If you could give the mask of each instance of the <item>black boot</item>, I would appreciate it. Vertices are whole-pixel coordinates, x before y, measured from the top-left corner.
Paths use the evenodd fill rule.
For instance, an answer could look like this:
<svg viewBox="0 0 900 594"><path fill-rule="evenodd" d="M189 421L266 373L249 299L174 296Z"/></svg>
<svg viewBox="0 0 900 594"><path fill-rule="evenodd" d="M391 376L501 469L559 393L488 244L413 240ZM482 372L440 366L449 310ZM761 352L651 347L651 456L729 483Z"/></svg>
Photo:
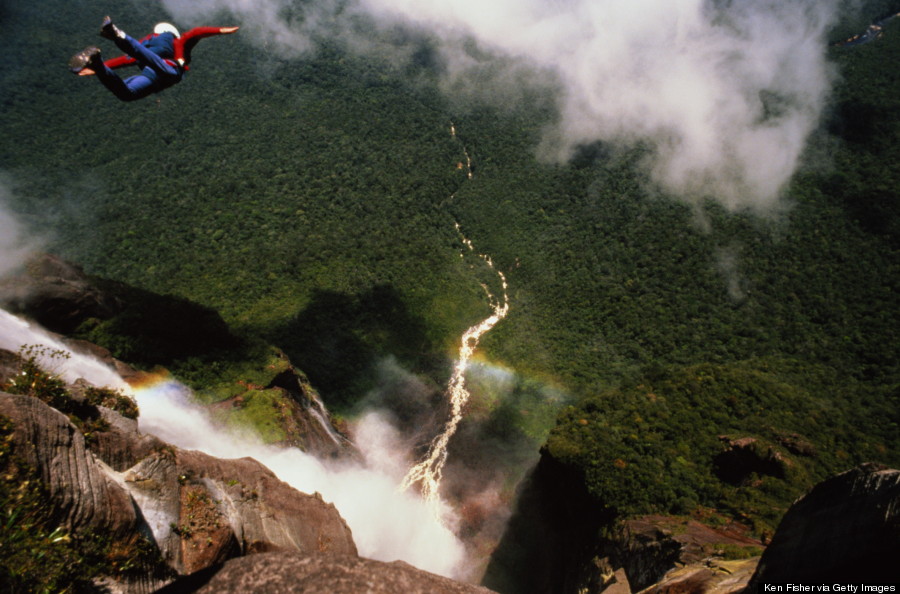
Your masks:
<svg viewBox="0 0 900 594"><path fill-rule="evenodd" d="M78 74L86 68L90 68L96 72L98 67L102 67L101 50L95 46L90 46L75 54L70 60L68 64L71 72Z"/></svg>
<svg viewBox="0 0 900 594"><path fill-rule="evenodd" d="M100 32L100 36L110 40L122 39L125 37L125 33L113 24L110 16L106 16L103 21Z"/></svg>

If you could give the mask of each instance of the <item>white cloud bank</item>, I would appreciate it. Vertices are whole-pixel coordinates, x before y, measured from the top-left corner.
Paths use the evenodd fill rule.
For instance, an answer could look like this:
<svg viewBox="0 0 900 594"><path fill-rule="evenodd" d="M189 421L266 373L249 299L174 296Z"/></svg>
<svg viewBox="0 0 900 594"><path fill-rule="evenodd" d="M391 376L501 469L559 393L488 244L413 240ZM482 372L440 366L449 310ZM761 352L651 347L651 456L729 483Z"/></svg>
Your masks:
<svg viewBox="0 0 900 594"><path fill-rule="evenodd" d="M228 14L266 45L301 52L314 48L316 35L340 36L353 48L373 48L352 25L353 18L366 16L386 29L402 24L440 40L448 84L457 91L476 68L485 66L483 56L474 57L465 40L475 40L480 50L504 59L505 67L496 66L491 84L523 84L522 76L510 76L525 66L544 74L558 89L559 121L547 132L539 152L544 158L565 161L580 144L595 142L649 142L655 148L648 164L654 180L664 189L692 201L711 196L733 210L748 208L763 212L776 205L785 186L796 169L809 134L816 126L833 77L825 56L825 34L836 15L837 0L479 0L440 2L417 0L363 0L300 2L289 0L163 0L174 18L193 24ZM482 67L479 85L486 84Z"/></svg>

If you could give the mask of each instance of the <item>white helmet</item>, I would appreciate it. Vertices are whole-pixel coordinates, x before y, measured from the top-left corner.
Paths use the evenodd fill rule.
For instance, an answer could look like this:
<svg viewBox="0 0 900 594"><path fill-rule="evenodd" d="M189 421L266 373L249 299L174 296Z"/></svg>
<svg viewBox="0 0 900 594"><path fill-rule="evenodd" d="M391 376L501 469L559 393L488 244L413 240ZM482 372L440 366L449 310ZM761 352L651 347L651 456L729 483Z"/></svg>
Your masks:
<svg viewBox="0 0 900 594"><path fill-rule="evenodd" d="M180 37L180 33L175 26L169 23L161 22L156 24L153 31L157 35L165 33L169 33L173 34L176 38Z"/></svg>

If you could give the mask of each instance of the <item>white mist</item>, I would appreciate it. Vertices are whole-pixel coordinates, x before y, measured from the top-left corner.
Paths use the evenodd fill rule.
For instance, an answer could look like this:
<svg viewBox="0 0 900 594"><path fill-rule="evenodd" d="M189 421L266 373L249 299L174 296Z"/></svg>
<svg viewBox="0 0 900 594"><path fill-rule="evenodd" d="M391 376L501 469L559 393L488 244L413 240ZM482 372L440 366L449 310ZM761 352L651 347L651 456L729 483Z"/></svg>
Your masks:
<svg viewBox="0 0 900 594"><path fill-rule="evenodd" d="M370 413L359 419L357 445L363 455L364 462L326 463L298 449L265 445L255 436L228 430L214 424L203 408L193 403L189 389L174 381L163 381L150 388L131 389L110 367L91 357L71 351L60 341L36 326L0 309L0 348L16 352L22 345L40 345L70 353L68 358L54 358L45 363L69 383L81 377L95 385L124 390L134 395L140 408L139 427L180 448L198 450L220 458L252 457L271 469L279 478L304 493L319 492L325 500L333 503L350 527L361 556L383 561L401 560L421 569L449 577L458 577L464 572L465 550L451 529L455 522L452 510L440 503L430 505L417 494L398 490L410 458L394 429L378 414Z"/></svg>

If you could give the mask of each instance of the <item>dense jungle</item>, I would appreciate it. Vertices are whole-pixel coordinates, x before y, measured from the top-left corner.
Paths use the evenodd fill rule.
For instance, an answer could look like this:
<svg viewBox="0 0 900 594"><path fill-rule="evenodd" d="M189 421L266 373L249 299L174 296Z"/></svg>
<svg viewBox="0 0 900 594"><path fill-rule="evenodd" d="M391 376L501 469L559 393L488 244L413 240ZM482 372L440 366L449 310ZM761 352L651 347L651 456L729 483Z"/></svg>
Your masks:
<svg viewBox="0 0 900 594"><path fill-rule="evenodd" d="M462 332L490 313L483 285L497 295L498 277L469 254L463 236L507 278L510 314L481 340L472 377L473 410L492 436L518 444L530 465L541 451L575 471L598 506L619 516L653 512L739 519L759 535L770 534L790 502L819 480L864 461L900 465L900 71L900 21L887 24L882 38L864 45L828 47L835 83L824 114L775 212L729 209L707 197L674 196L648 182L643 160L653 146L586 143L565 163L548 163L535 156L544 129L558 116L549 86L523 86L514 100L460 99L441 90L439 61L425 36L408 40L418 50L403 66L323 38L316 51L295 56L251 39L251 30L201 44L185 82L151 99L122 105L95 82L66 72L67 57L92 42L104 13L135 33L169 17L158 3L43 0L0 7L2 134L0 138L0 177L5 205L26 224L37 247L77 263L93 276L132 286L135 307L117 318L83 324L73 334L111 349L115 356L148 369L161 365L194 388L206 403L220 400L277 346L306 374L334 415L352 420L387 383L385 362L438 391L447 382ZM733 477L721 464L722 439L749 437L791 459L791 464ZM829 38L846 39L897 6L874 0L846 5Z"/></svg>

